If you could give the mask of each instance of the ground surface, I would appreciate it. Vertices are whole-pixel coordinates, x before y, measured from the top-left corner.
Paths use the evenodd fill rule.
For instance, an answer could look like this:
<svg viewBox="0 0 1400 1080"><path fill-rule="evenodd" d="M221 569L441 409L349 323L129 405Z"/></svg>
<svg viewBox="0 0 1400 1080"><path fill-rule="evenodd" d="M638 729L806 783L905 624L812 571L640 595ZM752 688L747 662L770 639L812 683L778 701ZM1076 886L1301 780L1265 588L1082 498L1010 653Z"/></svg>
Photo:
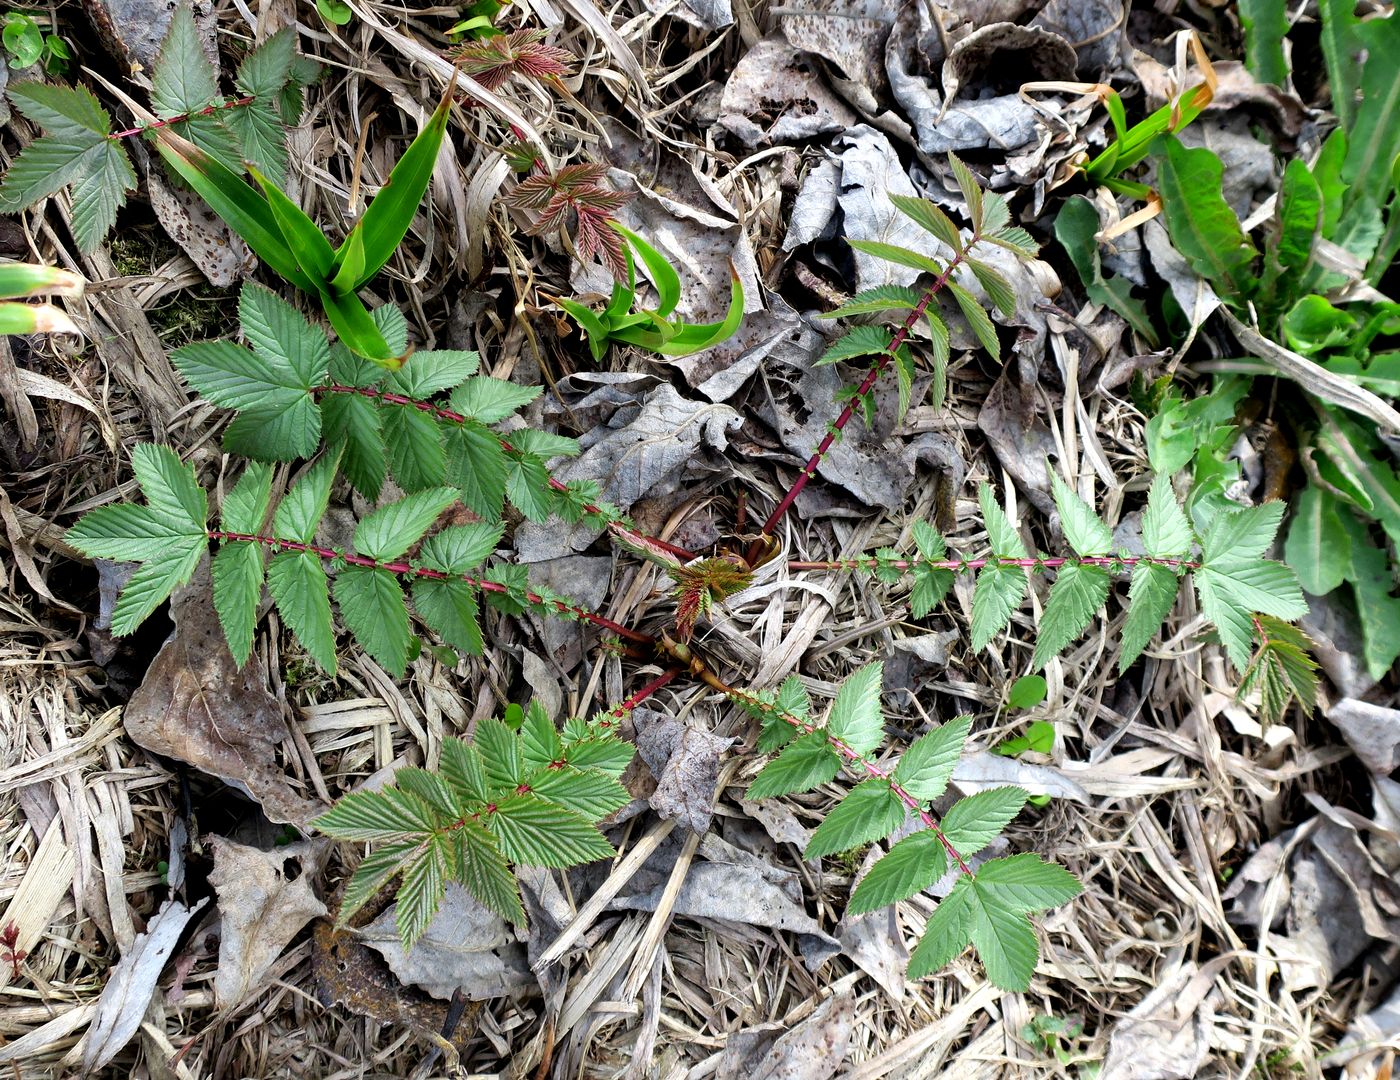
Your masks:
<svg viewBox="0 0 1400 1080"><path fill-rule="evenodd" d="M345 640L340 674L326 678L271 617L260 624L250 682L189 691L213 648L207 603L181 612L174 671L150 667L172 624L163 613L131 640L100 629L111 582L64 544L61 531L86 510L129 494L129 446L154 439L172 445L211 485L234 467L219 451L227 414L197 400L168 363L170 347L233 332L234 282L215 286L155 221L144 185L101 252L80 257L68 239L64 200L2 225L3 253L72 266L94 283L77 310L86 340L0 344L0 844L0 909L38 939L21 965L0 964L0 1062L21 1077L72 1075L111 979L129 980L140 1025L99 1073L133 1078L443 1076L449 1061L434 1046L454 981L481 996L450 1029L465 1075L592 1077L932 1077L1317 1075L1350 1024L1386 999L1397 952L1385 854L1364 846L1357 828L1395 828L1346 739L1318 714L1262 730L1186 599L1146 658L1119 679L1114 661L1121 614L1098 623L1047 670L1048 698L1027 713L1005 704L1035 645L1029 607L1003 642L978 655L967 646L966 589L928 620L912 621L901 594L844 574L789 574L779 562L701 627L696 640L733 680L769 688L795 670L826 692L864 661L884 659L892 744L966 711L982 751L1045 720L1056 732L1048 752L974 756L958 775L967 788L1007 779L1053 796L1011 827L1008 849L1038 851L1078 873L1087 893L1042 922L1043 963L1028 994L996 992L969 956L917 985L903 979L906 944L934 905L930 896L860 919L842 916L860 857L804 863L800 847L841 790L752 804L740 796L758 767L750 718L684 680L654 694L632 719L648 764L632 780L640 801L611 832L619 862L524 880L534 916L530 942L481 938L468 922L444 926L432 952L399 982L374 951L333 939L318 915L334 902L349 853L284 827L392 764L435 762L443 740L533 693L560 717L618 702L663 668L612 655L578 625L492 617L485 656L450 667L426 649L398 683ZM559 475L597 479L645 530L697 551L754 530L825 431L842 373L811 365L830 326L812 319L875 271L854 263L841 237L892 238L888 192L949 191L943 149L959 149L1047 250L1017 284L1019 312L1002 326L1003 367L955 336L947 405L917 404L897 427L889 388L872 432L852 428L778 533L789 558L828 560L907 541L913 519L934 519L962 551L979 544L978 481L1010 490L1040 546L1050 547L1047 455L1117 525L1139 506L1148 478L1144 426L1129 376L1174 371L1189 390L1224 346L1206 328L1188 354L1138 352L1122 319L1091 304L1049 230L1076 152L1104 143L1104 111L1072 91L1015 94L1023 80L1114 80L1139 116L1180 78L1174 34L1196 27L1218 60L1240 55L1232 8L1106 1L995 4L1020 29L947 61L931 11L954 41L994 17L982 4L905 5L891 31L888 5L532 1L507 10L503 23L541 28L578 59L561 95L522 81L502 91L562 160L603 160L615 187L639 193L618 215L674 259L686 286L681 311L700 322L723 312L731 259L748 287L749 318L731 343L679 362L617 350L598 368L546 297L606 287L496 199L515 182L496 151L510 137L486 107L459 111L424 214L372 293L403 308L418 342L479 350L487 373L552 388L529 415L534 424L581 438L586 454ZM355 2L347 25L330 26L309 3L220 4L214 14L227 72L248 39L295 21L299 48L326 67L290 140L296 196L333 234L348 224L347 190L378 183L445 85L444 34L458 10ZM1272 193L1281 160L1316 149L1327 89L1265 90L1225 62L1222 93L1191 136L1226 156L1245 211ZM659 632L673 615L664 575L616 549L552 525L513 528L513 547L537 579L627 624ZM182 903L203 905L146 980L116 966L158 922L174 876ZM139 93L75 4L58 5L59 26L90 71ZM1251 461L1249 498L1264 498L1274 430L1264 387L1239 451ZM1167 276L1130 232L1117 265L1160 291ZM528 965L569 925L572 945L537 976ZM132 738L162 724L173 749L154 756ZM1027 1028L1044 1016L1083 1023L1059 1038ZM1394 679L1365 691L1374 704L1394 704ZM341 530L364 505L346 498L334 512ZM1356 1057L1357 1075L1373 1075L1384 1052ZM600 911L585 906L600 888L618 896Z"/></svg>

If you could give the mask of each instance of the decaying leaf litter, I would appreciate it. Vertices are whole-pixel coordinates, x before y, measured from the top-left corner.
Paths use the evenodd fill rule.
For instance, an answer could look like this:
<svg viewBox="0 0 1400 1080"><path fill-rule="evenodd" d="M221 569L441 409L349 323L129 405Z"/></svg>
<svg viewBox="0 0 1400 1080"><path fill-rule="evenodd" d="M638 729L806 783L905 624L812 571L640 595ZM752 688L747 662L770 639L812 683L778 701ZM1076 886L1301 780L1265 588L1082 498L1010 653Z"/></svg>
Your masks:
<svg viewBox="0 0 1400 1080"><path fill-rule="evenodd" d="M88 256L71 244L64 198L0 232L8 254L71 266L96 284L73 307L86 341L0 343L4 466L0 813L7 861L0 896L23 960L0 962L0 1061L23 1075L276 1076L428 1075L738 1077L1079 1075L1025 1033L1036 1016L1080 1017L1070 1056L1119 1077L1316 1073L1328 1066L1379 1076L1400 1026L1387 972L1398 935L1394 680L1369 677L1348 613L1320 604L1311 616L1333 692L1318 717L1262 729L1186 601L1135 679L1113 677L1115 623L1101 625L1047 669L1048 698L1028 714L1004 706L1035 645L1029 617L988 653L966 648L967 591L920 626L860 578L793 574L774 561L699 630L708 654L769 687L796 670L822 695L866 659L886 660L886 703L904 738L964 711L986 751L1038 718L1056 725L1049 753L968 758L953 780L965 794L1011 781L1053 799L1010 831L1008 849L1049 854L1087 882L1085 895L1044 922L1045 960L1029 994L995 992L966 957L932 980L905 980L906 941L950 882L891 911L845 915L861 859L803 863L799 850L838 793L747 803L752 721L698 687L673 682L628 720L640 750L614 830L619 858L565 875L520 871L530 929L521 935L458 895L405 957L384 906L337 932L322 917L345 873L345 854L290 830L347 790L384 783L398 764L436 764L444 740L532 694L557 718L617 701L660 670L612 656L578 625L499 618L482 659L450 667L425 649L400 681L356 650L327 678L269 617L237 677L197 580L159 628L116 640L103 628L121 567L87 568L54 527L127 493L126 446L155 437L217 479L224 413L194 401L167 357L172 347L223 332L246 257L219 223L157 179L135 196L121 231ZM1129 372L1162 373L1179 359L1135 350L1122 313L1086 299L1048 224L1077 156L1110 138L1105 112L1078 92L1020 87L1109 81L1154 108L1195 78L1180 34L1195 26L1212 45L1218 96L1183 137L1225 157L1228 197L1243 218L1274 192L1269 153L1315 152L1326 88L1262 88L1243 68L1234 11L1082 3L734 5L637 3L611 10L575 0L507 9L502 25L540 28L579 61L559 97L509 85L496 96L561 156L581 147L631 199L618 216L673 258L686 284L680 314L701 321L723 314L733 264L750 310L737 338L697 356L665 362L617 349L600 372L547 298L609 289L603 271L520 229L489 108L459 111L404 258L379 280L425 344L479 349L492 376L549 384L531 423L578 436L584 452L557 475L594 478L646 533L701 551L773 504L824 433L841 374L814 364L832 328L812 315L908 271L853 255L846 239L920 244L888 196L918 193L962 211L944 154L962 154L1047 248L1019 276L999 367L955 320L946 406L918 405L896 424L892 385L870 431L851 426L804 491L781 537L790 558L835 559L907 540L905 522L931 517L964 549L980 539L974 485L989 478L1014 491L1028 539L1054 537L1049 468L1076 479L1131 549L1138 522L1122 511L1125 487L1146 471L1144 420L1129 391ZM354 2L344 26L324 21L311 4L197 10L209 55L292 26L300 50L326 67L291 138L289 183L317 221L347 225L442 92L447 13ZM666 626L670 582L653 564L621 560L588 529L553 523L515 528L512 549L541 579L631 625ZM1174 295L1202 349L1219 358L1217 304L1153 221L1120 233L1101 257L1113 275ZM150 67L168 9L124 1L61 14L93 73L119 85ZM1110 232L1123 206L1085 189ZM11 116L10 156L34 131Z"/></svg>

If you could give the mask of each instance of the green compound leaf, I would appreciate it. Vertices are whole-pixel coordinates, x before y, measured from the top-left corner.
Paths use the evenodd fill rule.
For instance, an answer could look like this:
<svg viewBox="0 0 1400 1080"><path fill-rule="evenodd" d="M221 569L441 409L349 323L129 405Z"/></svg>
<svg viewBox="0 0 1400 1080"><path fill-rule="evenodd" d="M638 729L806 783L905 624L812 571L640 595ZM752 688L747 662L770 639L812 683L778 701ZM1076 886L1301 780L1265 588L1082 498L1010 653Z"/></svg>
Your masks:
<svg viewBox="0 0 1400 1080"><path fill-rule="evenodd" d="M1179 576L1169 568L1157 564L1139 563L1133 569L1129 594L1128 613L1122 630L1119 663L1119 673L1126 671L1156 635L1171 610L1177 596Z"/></svg>
<svg viewBox="0 0 1400 1080"><path fill-rule="evenodd" d="M387 474L388 464L379 408L366 397L344 393L329 393L322 398L320 408L326 446L340 449L341 470L356 490L370 500L377 500Z"/></svg>
<svg viewBox="0 0 1400 1080"><path fill-rule="evenodd" d="M518 886L504 854L500 852L492 835L474 823L468 822L461 831L459 846L460 881L480 902L513 925L524 926L526 919Z"/></svg>
<svg viewBox="0 0 1400 1080"><path fill-rule="evenodd" d="M113 610L111 625L112 633L119 636L134 632L177 587L188 582L207 551L207 537L186 537L171 543L162 553L143 562L128 579Z"/></svg>
<svg viewBox="0 0 1400 1080"><path fill-rule="evenodd" d="M340 840L357 841L393 840L404 835L425 835L437 825L437 818L430 805L418 797L391 787L386 787L376 791L358 791L342 796L331 809L312 820L311 825L324 834Z"/></svg>
<svg viewBox="0 0 1400 1080"><path fill-rule="evenodd" d="M947 853L933 830L924 829L899 841L868 872L851 895L846 911L848 916L870 912L908 898L924 890L944 876L948 867Z"/></svg>
<svg viewBox="0 0 1400 1080"><path fill-rule="evenodd" d="M479 621L479 607L475 587L459 580L437 580L420 576L412 583L412 596L415 609L423 620L443 641L469 655L481 655L484 647Z"/></svg>
<svg viewBox="0 0 1400 1080"><path fill-rule="evenodd" d="M942 796L960 757L971 727L971 716L961 716L938 727L916 740L902 756L893 774L894 781L921 803L927 803Z"/></svg>
<svg viewBox="0 0 1400 1080"><path fill-rule="evenodd" d="M1021 854L988 860L976 872L976 886L979 892L992 893L1007 908L1023 913L1035 913L1067 903L1083 892L1083 885L1070 872L1031 853Z"/></svg>
<svg viewBox="0 0 1400 1080"><path fill-rule="evenodd" d="M815 859L885 838L903 822L906 812L906 805L892 790L888 779L871 778L861 782L831 811L813 833L804 852L804 858Z"/></svg>
<svg viewBox="0 0 1400 1080"><path fill-rule="evenodd" d="M916 308L922 300L923 292L917 288L890 284L885 284L858 292L846 302L832 311L823 313L818 317L830 319L869 314L884 314L889 312Z"/></svg>
<svg viewBox="0 0 1400 1080"><path fill-rule="evenodd" d="M1103 567L1070 563L1062 566L1050 592L1040 624L1032 666L1039 669L1083 632L1097 613L1106 604L1110 585L1109 573Z"/></svg>
<svg viewBox="0 0 1400 1080"><path fill-rule="evenodd" d="M1033 927L1026 915L1003 902L998 893L977 887L974 880L968 902L970 936L991 982L1002 989L1023 991L1029 988L1030 980L1039 957L1038 944Z"/></svg>
<svg viewBox="0 0 1400 1080"><path fill-rule="evenodd" d="M1027 571L1021 567L989 562L977 573L974 591L971 627L971 643L974 651L981 651L1009 624L1011 616L1024 598L1028 584Z"/></svg>
<svg viewBox="0 0 1400 1080"><path fill-rule="evenodd" d="M840 740L857 754L867 754L879 745L883 737L883 717L880 704L883 664L877 661L861 668L843 683L832 706L827 723L827 735Z"/></svg>
<svg viewBox="0 0 1400 1080"><path fill-rule="evenodd" d="M194 112L223 99L218 89L216 72L203 50L190 8L179 6L172 15L169 28L153 68L151 101L154 110L162 119Z"/></svg>
<svg viewBox="0 0 1400 1080"><path fill-rule="evenodd" d="M877 325L862 325L851 328L827 348L816 362L819 366L866 356L877 356L885 354L888 350L891 338L888 330Z"/></svg>
<svg viewBox="0 0 1400 1080"><path fill-rule="evenodd" d="M1278 532L1285 506L1281 501L1276 500L1256 506L1217 514L1206 532L1203 542L1203 558L1206 563L1211 563L1220 558L1261 559Z"/></svg>
<svg viewBox="0 0 1400 1080"><path fill-rule="evenodd" d="M454 488L432 488L411 495L380 508L363 519L356 528L354 542L358 553L380 562L396 559L418 540L446 509L457 501L458 493Z"/></svg>
<svg viewBox="0 0 1400 1080"><path fill-rule="evenodd" d="M1000 361L1000 345L994 325L980 303L965 288L950 280L946 286L975 336L994 360Z"/></svg>
<svg viewBox="0 0 1400 1080"><path fill-rule="evenodd" d="M173 519L188 523L192 530L203 532L208 513L207 496L199 484L192 466L183 464L177 454L168 448L151 444L138 444L132 452L133 470L149 506L155 511Z"/></svg>
<svg viewBox="0 0 1400 1080"><path fill-rule="evenodd" d="M808 791L835 778L840 769L841 758L830 745L824 732L813 731L796 739L782 750L780 754L764 767L748 790L745 797L751 801L797 792Z"/></svg>
<svg viewBox="0 0 1400 1080"><path fill-rule="evenodd" d="M395 914L396 926L401 940L406 948L411 949L426 929L442 902L449 874L452 841L446 834L434 833L427 838L422 847L407 863L396 897Z"/></svg>
<svg viewBox="0 0 1400 1080"><path fill-rule="evenodd" d="M410 649L410 625L401 587L394 573L384 570L352 565L338 572L334 580L333 591L343 621L367 653L397 678L404 677Z"/></svg>
<svg viewBox="0 0 1400 1080"><path fill-rule="evenodd" d="M891 194L890 198L894 205L907 217L935 236L944 244L957 254L964 250L959 228L946 213L930 200L895 194Z"/></svg>
<svg viewBox="0 0 1400 1080"><path fill-rule="evenodd" d="M327 673L334 674L336 670L335 637L330 606L328 581L319 556L306 552L283 552L272 559L267 568L267 585L282 618L307 651Z"/></svg>
<svg viewBox="0 0 1400 1080"><path fill-rule="evenodd" d="M424 566L449 574L465 574L483 563L498 547L504 535L504 524L471 523L467 525L447 527L425 540L419 553L419 562Z"/></svg>
<svg viewBox="0 0 1400 1080"><path fill-rule="evenodd" d="M271 495L272 471L270 467L258 462L250 462L245 468L238 481L225 497L221 509L221 527L224 531L248 534L258 533L267 517Z"/></svg>
<svg viewBox="0 0 1400 1080"><path fill-rule="evenodd" d="M1018 787L1008 786L987 790L961 799L952 806L944 816L942 826L943 835L964 859L975 855L993 841L1025 805L1029 793Z"/></svg>
<svg viewBox="0 0 1400 1080"><path fill-rule="evenodd" d="M557 806L531 795L512 795L499 802L496 810L486 820L506 856L523 865L561 868L612 857L616 852L595 827L582 817L562 810Z"/></svg>
<svg viewBox="0 0 1400 1080"><path fill-rule="evenodd" d="M451 350L424 350L413 353L398 370L391 373L388 380L388 388L415 399L425 400L437 393L457 386L477 371L480 361L479 354L473 351Z"/></svg>
<svg viewBox="0 0 1400 1080"><path fill-rule="evenodd" d="M1111 530L1085 501L1076 494L1055 471L1050 470L1053 497L1061 519L1061 525L1066 539L1077 555L1088 557L1108 555L1112 547L1113 535Z"/></svg>

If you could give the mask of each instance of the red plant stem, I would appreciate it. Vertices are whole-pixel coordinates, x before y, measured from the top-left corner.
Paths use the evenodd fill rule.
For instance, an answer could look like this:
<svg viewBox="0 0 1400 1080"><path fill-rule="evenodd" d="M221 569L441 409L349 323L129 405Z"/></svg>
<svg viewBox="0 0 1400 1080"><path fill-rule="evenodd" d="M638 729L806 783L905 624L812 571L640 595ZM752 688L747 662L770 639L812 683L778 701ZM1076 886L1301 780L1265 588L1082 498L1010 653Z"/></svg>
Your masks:
<svg viewBox="0 0 1400 1080"><path fill-rule="evenodd" d="M606 711L610 715L622 719L645 700L653 694L668 684L684 670L676 666L670 669L646 685L620 704Z"/></svg>
<svg viewBox="0 0 1400 1080"><path fill-rule="evenodd" d="M938 292L942 289L964 257L966 250L978 241L974 235L923 294L873 365L854 395L833 424L791 487L762 527L759 538L750 547L746 557L751 566L761 557L765 549L762 539L770 536L792 504L811 478L834 442L884 371Z"/></svg>
<svg viewBox="0 0 1400 1080"><path fill-rule="evenodd" d="M249 105L254 101L252 95L234 100L208 106L202 109L176 116L157 120L148 124L109 134L107 137L114 140L141 134L141 133L187 121L193 117L206 116L218 111Z"/></svg>
<svg viewBox="0 0 1400 1080"><path fill-rule="evenodd" d="M398 394L382 391L372 387L356 387L332 383L312 389L312 393L339 393L352 394L391 404L408 406L443 420L458 423L465 423L469 417L444 407ZM693 553L614 521L609 524L610 529L649 545L654 545L682 561L688 562L698 557ZM551 489L560 492L568 492L567 486L552 476L547 480ZM586 512L604 517L609 516L593 503L583 504ZM500 438L501 446L508 452L514 452L515 448L505 439Z"/></svg>
<svg viewBox="0 0 1400 1080"><path fill-rule="evenodd" d="M880 565L905 570L921 565L937 570L977 570L989 564L1030 569L1057 569L1067 564L1113 567L1131 567L1141 563L1165 566L1170 568L1200 569L1201 563L1187 559L1145 556L1085 556L1034 558L992 557L967 560L892 560L883 563L873 558L860 558L819 562L789 561L788 570L801 571L872 569Z"/></svg>
<svg viewBox="0 0 1400 1080"><path fill-rule="evenodd" d="M826 734L827 743L850 765L858 765L868 777L887 781L892 791L906 806L917 814L925 827L932 830L951 859L964 874L972 875L971 869L943 832L936 818L923 807L920 801L892 778L892 773L877 766L840 739ZM726 691L732 698L746 702L775 716L802 734L807 734L820 729L742 690L730 687Z"/></svg>
<svg viewBox="0 0 1400 1080"><path fill-rule="evenodd" d="M458 580L487 592L508 593L509 589L504 585L463 574L450 574L401 562L382 562L363 556L338 552L332 549L280 538L210 529L207 535L213 540L254 542L276 549L305 552L327 559L339 559L348 564L436 580ZM653 639L592 611L560 600L547 600L537 593L526 590L525 595L532 603L553 605L558 611L571 614L629 640L651 645Z"/></svg>

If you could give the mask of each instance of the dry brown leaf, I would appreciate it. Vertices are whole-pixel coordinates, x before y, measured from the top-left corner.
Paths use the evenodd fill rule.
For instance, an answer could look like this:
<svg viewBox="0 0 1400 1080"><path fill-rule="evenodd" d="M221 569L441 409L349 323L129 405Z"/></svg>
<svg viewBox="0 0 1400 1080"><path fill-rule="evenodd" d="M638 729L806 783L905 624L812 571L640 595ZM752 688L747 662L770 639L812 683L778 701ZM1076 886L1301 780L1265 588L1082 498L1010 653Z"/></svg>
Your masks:
<svg viewBox="0 0 1400 1080"><path fill-rule="evenodd" d="M656 711L639 708L633 712L637 750L657 780L656 790L649 797L651 807L664 818L676 818L698 834L709 830L722 754L736 741L732 738L722 738Z"/></svg>

